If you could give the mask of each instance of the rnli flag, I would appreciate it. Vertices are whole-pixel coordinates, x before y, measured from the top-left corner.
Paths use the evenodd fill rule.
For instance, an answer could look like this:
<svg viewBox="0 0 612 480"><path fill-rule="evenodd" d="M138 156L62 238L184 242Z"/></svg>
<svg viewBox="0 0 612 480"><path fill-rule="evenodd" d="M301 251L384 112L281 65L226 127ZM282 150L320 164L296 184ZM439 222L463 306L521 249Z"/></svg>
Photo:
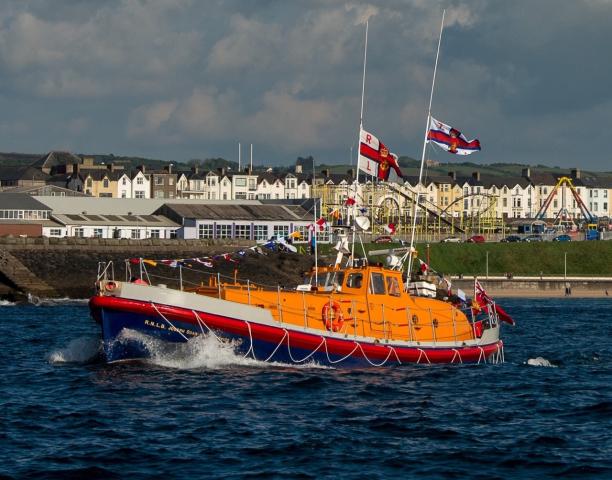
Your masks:
<svg viewBox="0 0 612 480"><path fill-rule="evenodd" d="M387 147L374 135L362 129L361 128L360 135L359 169L370 175L384 181L388 180L391 167L395 171L398 176L402 178L402 174L398 164L397 155L391 153Z"/></svg>
<svg viewBox="0 0 612 480"><path fill-rule="evenodd" d="M427 135L427 140L436 144L450 153L460 155L467 155L481 150L480 142L476 139L468 141L466 137L458 130L431 117L430 118L430 128Z"/></svg>

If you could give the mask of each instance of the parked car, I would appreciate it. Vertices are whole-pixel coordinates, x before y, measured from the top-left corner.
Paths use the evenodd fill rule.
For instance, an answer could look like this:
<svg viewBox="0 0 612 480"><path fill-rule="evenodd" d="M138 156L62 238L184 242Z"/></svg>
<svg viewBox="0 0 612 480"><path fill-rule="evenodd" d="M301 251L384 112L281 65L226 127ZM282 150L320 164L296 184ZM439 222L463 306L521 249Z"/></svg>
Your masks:
<svg viewBox="0 0 612 480"><path fill-rule="evenodd" d="M454 236L449 236L451 237L447 237L441 240L442 243L459 243L462 241L461 238Z"/></svg>
<svg viewBox="0 0 612 480"><path fill-rule="evenodd" d="M381 243L391 243L393 240L391 236L380 236L375 239L374 240L373 242L378 244Z"/></svg>
<svg viewBox="0 0 612 480"><path fill-rule="evenodd" d="M466 242L473 243L484 243L485 241L485 237L482 235L474 235L472 236L466 240Z"/></svg>
<svg viewBox="0 0 612 480"><path fill-rule="evenodd" d="M561 234L553 238L552 241L571 241L571 237L569 235L565 234Z"/></svg>
<svg viewBox="0 0 612 480"><path fill-rule="evenodd" d="M540 235L530 235L523 238L524 243L525 242L541 242L543 241L543 237Z"/></svg>
<svg viewBox="0 0 612 480"><path fill-rule="evenodd" d="M499 241L506 243L519 242L521 241L521 237L517 235L510 235Z"/></svg>

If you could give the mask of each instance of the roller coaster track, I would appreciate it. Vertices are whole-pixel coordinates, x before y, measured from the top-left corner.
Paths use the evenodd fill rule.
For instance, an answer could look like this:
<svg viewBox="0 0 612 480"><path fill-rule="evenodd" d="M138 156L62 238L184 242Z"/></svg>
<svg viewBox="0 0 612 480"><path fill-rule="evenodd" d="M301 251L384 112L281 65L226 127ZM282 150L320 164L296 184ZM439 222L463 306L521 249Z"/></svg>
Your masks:
<svg viewBox="0 0 612 480"><path fill-rule="evenodd" d="M392 184L388 184L388 188L411 202L412 204L414 196L416 196L418 206L431 215L448 225L452 227L457 231L461 233L465 233L465 230L443 216L441 215L446 212L441 210L436 205L426 200L424 202L418 200L419 196L414 191L410 190L407 192L403 189Z"/></svg>

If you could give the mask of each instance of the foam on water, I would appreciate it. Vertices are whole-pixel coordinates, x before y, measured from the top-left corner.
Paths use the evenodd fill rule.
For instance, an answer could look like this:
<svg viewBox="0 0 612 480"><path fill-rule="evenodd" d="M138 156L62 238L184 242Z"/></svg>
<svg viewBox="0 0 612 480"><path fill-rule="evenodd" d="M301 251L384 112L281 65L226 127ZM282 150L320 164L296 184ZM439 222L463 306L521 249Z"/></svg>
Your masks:
<svg viewBox="0 0 612 480"><path fill-rule="evenodd" d="M13 306L17 305L16 303L8 301L9 300L0 300L0 307L5 306Z"/></svg>
<svg viewBox="0 0 612 480"><path fill-rule="evenodd" d="M212 334L206 334L195 337L184 343L174 343L166 342L151 336L129 329L124 329L117 338L117 342L138 341L145 345L150 354L146 361L152 364L168 368L189 370L202 369L221 369L234 366L245 366L258 368L277 367L288 367L295 368L295 366L274 362L266 362L245 357L240 353L235 352L239 342L220 339ZM308 363L297 368L325 368L314 363Z"/></svg>
<svg viewBox="0 0 612 480"><path fill-rule="evenodd" d="M29 303L35 306L55 306L84 305L88 303L89 299L78 299L65 297L61 298L43 298L32 295L29 292L27 298Z"/></svg>
<svg viewBox="0 0 612 480"><path fill-rule="evenodd" d="M557 368L557 366L553 364L548 360L542 357L537 357L535 358L530 358L526 363L526 364L531 366L548 367Z"/></svg>
<svg viewBox="0 0 612 480"><path fill-rule="evenodd" d="M52 363L87 363L97 358L101 351L102 343L99 338L89 337L80 337L70 341L66 347L52 352L48 355L48 361Z"/></svg>

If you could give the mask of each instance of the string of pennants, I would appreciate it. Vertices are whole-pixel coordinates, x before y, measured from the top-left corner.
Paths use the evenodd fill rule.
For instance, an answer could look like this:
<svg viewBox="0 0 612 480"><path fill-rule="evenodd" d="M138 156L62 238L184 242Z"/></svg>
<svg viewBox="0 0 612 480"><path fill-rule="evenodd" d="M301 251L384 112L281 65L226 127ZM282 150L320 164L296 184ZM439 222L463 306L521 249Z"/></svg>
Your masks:
<svg viewBox="0 0 612 480"><path fill-rule="evenodd" d="M207 268L214 268L215 264L223 261L234 263L239 263L242 258L246 256L249 251L262 255L267 255L261 247L271 250L275 250L280 246L286 250L293 252L298 252L289 242L293 239L302 237L300 231L296 231L281 239L269 240L262 244L232 252L228 252L211 256L196 257L176 259L163 259L129 258L130 264L137 265L142 261L145 264L154 267L161 265L173 268L184 267L203 266Z"/></svg>

